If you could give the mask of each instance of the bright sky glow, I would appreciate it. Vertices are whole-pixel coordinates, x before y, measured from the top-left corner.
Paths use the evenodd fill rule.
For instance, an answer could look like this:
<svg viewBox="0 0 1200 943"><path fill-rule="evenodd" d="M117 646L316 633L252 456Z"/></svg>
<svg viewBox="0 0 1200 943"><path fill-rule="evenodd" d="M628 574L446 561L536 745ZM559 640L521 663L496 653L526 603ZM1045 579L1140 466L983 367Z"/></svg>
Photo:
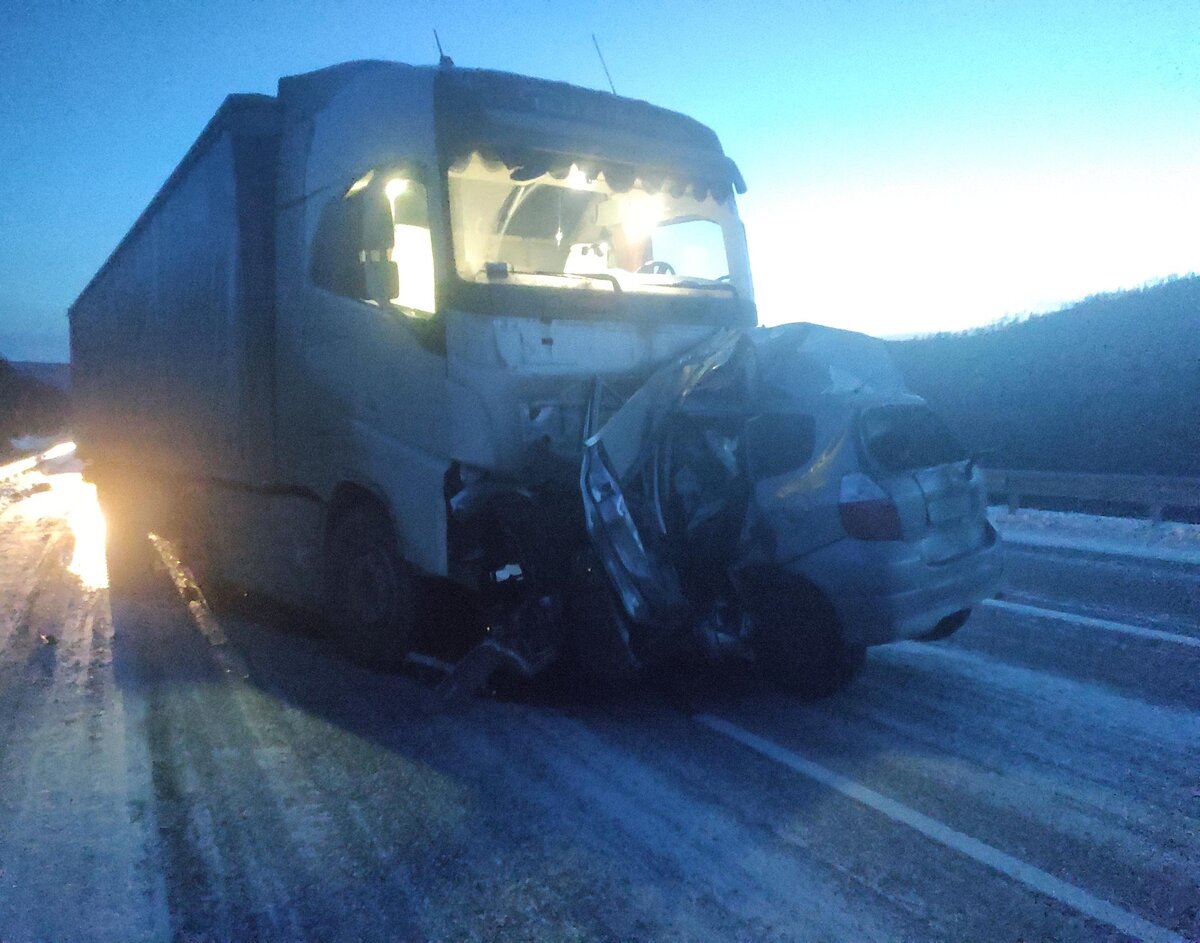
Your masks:
<svg viewBox="0 0 1200 943"><path fill-rule="evenodd" d="M763 321L806 319L893 335L965 327L1200 268L1200 23L1195 0L929 0L911 3L877 0L742 3L611 0L602 5L546 4L518 11L492 0L411 0L400 23L366 0L296 4L290 0L165 5L151 0L86 4L47 0L8 9L0 45L0 354L66 357L65 309L143 209L229 91L274 93L277 78L351 59L378 58L432 64L434 27L458 65L499 68L603 89L607 84L590 40L596 33L619 93L682 111L713 127L751 185L742 205Z"/></svg>
<svg viewBox="0 0 1200 943"><path fill-rule="evenodd" d="M626 195L622 210L621 222L628 239L634 243L640 242L649 236L665 215L661 197L657 194L651 195L634 189Z"/></svg>
<svg viewBox="0 0 1200 943"><path fill-rule="evenodd" d="M590 186L586 175L577 165L572 164L566 178L566 185L572 189L579 190L586 190Z"/></svg>
<svg viewBox="0 0 1200 943"><path fill-rule="evenodd" d="M881 335L921 333L981 325L1010 315L1051 310L1100 291L1137 286L1170 273L1200 269L1200 189L1195 168L1178 167L1149 176L1120 169L1051 174L1038 172L997 179L968 177L861 183L838 190L801 187L785 200L766 207L748 206L745 211L761 317L765 324L811 319Z"/></svg>

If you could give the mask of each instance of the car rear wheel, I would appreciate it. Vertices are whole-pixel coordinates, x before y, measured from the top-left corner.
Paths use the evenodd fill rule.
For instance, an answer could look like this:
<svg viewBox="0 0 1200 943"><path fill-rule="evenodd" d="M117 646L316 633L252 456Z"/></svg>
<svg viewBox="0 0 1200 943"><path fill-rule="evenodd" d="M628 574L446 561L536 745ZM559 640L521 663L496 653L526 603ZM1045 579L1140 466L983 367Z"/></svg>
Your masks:
<svg viewBox="0 0 1200 943"><path fill-rule="evenodd" d="M778 648L758 655L762 663L765 675L779 685L804 700L817 700L832 696L845 688L857 678L865 665L865 647L845 644L838 641L826 640L820 644L803 642Z"/></svg>
<svg viewBox="0 0 1200 943"><path fill-rule="evenodd" d="M846 643L836 613L822 594L809 584L783 576L773 575L756 580L746 587L754 626L751 644L759 669L764 676L805 700L815 700L830 696L845 688L860 674L865 664L865 647Z"/></svg>
<svg viewBox="0 0 1200 943"><path fill-rule="evenodd" d="M367 503L358 503L344 510L332 525L328 547L327 600L330 619L342 648L353 661L376 670L393 671L401 667L411 646L415 608L414 580L410 567L400 556L392 527L382 510Z"/></svg>

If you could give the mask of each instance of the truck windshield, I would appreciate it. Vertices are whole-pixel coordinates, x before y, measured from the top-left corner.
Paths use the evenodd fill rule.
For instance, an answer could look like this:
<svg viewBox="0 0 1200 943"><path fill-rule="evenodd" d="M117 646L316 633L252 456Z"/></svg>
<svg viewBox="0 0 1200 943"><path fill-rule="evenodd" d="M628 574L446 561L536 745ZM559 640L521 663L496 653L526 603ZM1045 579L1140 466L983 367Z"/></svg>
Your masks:
<svg viewBox="0 0 1200 943"><path fill-rule="evenodd" d="M731 193L713 193L701 184L672 179L668 173L617 173L587 169L586 162L555 161L556 171L539 172L538 166L513 166L473 153L450 166L449 195L457 272L463 280L484 283L503 280L511 284L651 293L718 293L750 299L751 295L743 232Z"/></svg>

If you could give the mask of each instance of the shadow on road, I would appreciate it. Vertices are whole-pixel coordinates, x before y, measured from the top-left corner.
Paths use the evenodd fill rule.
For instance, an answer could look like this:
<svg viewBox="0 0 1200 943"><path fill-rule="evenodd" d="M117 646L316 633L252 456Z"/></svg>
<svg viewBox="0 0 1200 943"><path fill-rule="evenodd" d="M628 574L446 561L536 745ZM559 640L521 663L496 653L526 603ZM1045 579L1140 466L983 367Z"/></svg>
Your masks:
<svg viewBox="0 0 1200 943"><path fill-rule="evenodd" d="M937 726L954 729L954 713L971 694L908 663L882 659L844 693L806 705L742 669L679 664L634 684L606 684L561 670L533 683L444 706L436 703L432 676L375 673L342 658L317 621L248 596L226 600L213 615L219 634L196 623L196 599L178 589L165 569L125 568L118 563L110 573L116 661L121 687L146 697L157 818L174 927L182 933L215 927L231 936L346 936L355 927L402 926L410 938L769 938L754 914L772 913L786 926L822 890L813 848L832 861L853 857L862 838L860 814L820 785L764 760L691 719L699 712L720 715L838 769L865 770L882 762L944 767L946 755ZM933 868L916 847L890 851L912 869ZM983 922L966 928L971 939L988 937ZM951 881L947 895L970 893ZM280 900L291 886L303 893Z"/></svg>

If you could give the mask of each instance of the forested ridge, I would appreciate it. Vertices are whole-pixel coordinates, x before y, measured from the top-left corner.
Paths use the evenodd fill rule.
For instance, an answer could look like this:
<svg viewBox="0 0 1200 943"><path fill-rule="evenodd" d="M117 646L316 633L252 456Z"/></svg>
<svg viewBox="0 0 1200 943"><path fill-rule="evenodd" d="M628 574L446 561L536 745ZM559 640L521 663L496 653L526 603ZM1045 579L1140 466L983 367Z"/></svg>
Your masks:
<svg viewBox="0 0 1200 943"><path fill-rule="evenodd" d="M984 462L994 467L1109 473L1200 476L1200 276L1191 275L1135 290L1092 297L1060 311L963 333L934 335L890 343L892 353L910 388L927 399L973 450L995 450Z"/></svg>
<svg viewBox="0 0 1200 943"><path fill-rule="evenodd" d="M1200 476L1200 276L1193 275L1134 290L1091 297L1060 311L960 333L945 333L889 343L889 347L908 385L944 417L974 452L988 451L984 463L996 467L1107 473ZM55 432L68 422L68 397L62 390L28 375L0 357L0 451L14 435Z"/></svg>
<svg viewBox="0 0 1200 943"><path fill-rule="evenodd" d="M0 357L0 454L7 452L10 438L26 434L48 434L57 432L64 428L69 419L69 403L67 394L57 387L41 381L19 370L8 361Z"/></svg>

